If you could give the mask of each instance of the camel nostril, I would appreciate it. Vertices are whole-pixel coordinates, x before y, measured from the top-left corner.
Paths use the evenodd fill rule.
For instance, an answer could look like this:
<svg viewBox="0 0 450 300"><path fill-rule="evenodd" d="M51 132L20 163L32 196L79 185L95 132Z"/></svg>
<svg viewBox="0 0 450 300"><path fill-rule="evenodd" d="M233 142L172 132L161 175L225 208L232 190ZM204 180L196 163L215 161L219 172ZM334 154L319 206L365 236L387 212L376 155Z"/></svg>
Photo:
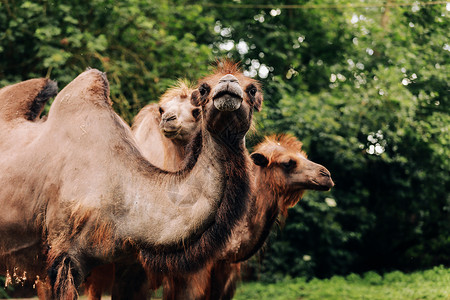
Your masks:
<svg viewBox="0 0 450 300"><path fill-rule="evenodd" d="M320 175L327 177L331 177L331 175L329 171L325 169L321 169L319 172Z"/></svg>
<svg viewBox="0 0 450 300"><path fill-rule="evenodd" d="M163 121L167 122L176 120L178 118L174 115L170 115L172 116L163 116Z"/></svg>

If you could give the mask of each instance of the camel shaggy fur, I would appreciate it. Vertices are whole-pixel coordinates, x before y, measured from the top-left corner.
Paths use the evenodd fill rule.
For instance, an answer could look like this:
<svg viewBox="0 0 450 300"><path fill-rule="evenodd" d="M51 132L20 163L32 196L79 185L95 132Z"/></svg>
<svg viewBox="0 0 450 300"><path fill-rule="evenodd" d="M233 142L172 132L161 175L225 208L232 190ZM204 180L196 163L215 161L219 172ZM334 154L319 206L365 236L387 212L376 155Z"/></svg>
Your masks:
<svg viewBox="0 0 450 300"><path fill-rule="evenodd" d="M184 157L186 141L192 138L192 134L199 123L196 119L199 114L195 110L195 106L186 105L185 97L187 86L180 82L179 85L171 89L162 96L157 109L162 117L158 117L156 105L151 104L144 108L136 117L132 127L139 145L143 149L143 153L150 159L158 158L160 162L165 161L164 166L171 168L175 171L181 168L180 162ZM256 81L244 76L236 64L227 61L219 63L214 73L200 81L200 101L204 101L203 97L207 97L212 90L212 100L225 96L230 97L225 94L216 96L218 88L231 86L233 89L233 83L239 82L249 98L255 104L255 108L259 110L262 102L262 96L259 85ZM99 299L104 287L108 287L110 283L105 285L103 274L96 272L87 280L87 292L90 300ZM141 281L142 287L135 287L136 294L132 294L129 288L127 296L138 300L142 295L144 288L155 289L161 284L162 277L158 274L152 273L148 275L150 282ZM181 137L177 136L178 141L173 142L174 134L165 134L164 118L170 118L180 124L176 130L184 133ZM116 286L118 282L128 285L133 281L120 274L125 273L121 270L115 273L123 279L114 281ZM143 273L138 265L131 266L135 273ZM113 288L113 296L117 297L117 289Z"/></svg>
<svg viewBox="0 0 450 300"><path fill-rule="evenodd" d="M144 157L154 165L168 171L179 171L183 166L183 161L186 157L187 146L194 136L201 121L201 109L191 104L191 96L194 91L187 82L179 80L176 85L165 92L157 103L150 104L141 109L134 119L131 129ZM126 277L122 266L109 264L95 268L84 284L86 294L90 300L100 299L102 294L106 291L112 291L113 296L117 299L117 294L123 289L117 286L126 282L128 297L143 298L143 294L160 286L163 279L154 274L148 277L143 272L140 264L134 264L133 268L135 272L149 278L151 282L140 281L143 286L136 288L136 293L131 297L129 285L137 281ZM117 267L118 280L114 280Z"/></svg>
<svg viewBox="0 0 450 300"><path fill-rule="evenodd" d="M294 137L285 135L267 137L262 143L257 146L251 156L254 163L253 170L255 177L256 194L253 203L231 236L227 249L223 252L222 259L216 262L210 262L205 268L191 275L185 275L166 277L164 283L164 300L185 299L232 299L236 288L236 283L240 276L240 261L246 260L259 250L265 241L272 226L278 216L286 217L288 208L294 206L301 198L306 190L329 190L334 184L328 170L322 166L308 160L305 152L301 150L303 144Z"/></svg>
<svg viewBox="0 0 450 300"><path fill-rule="evenodd" d="M244 211L251 194L249 173L250 163L245 153L244 137L251 124L253 110L260 107L255 93L249 92L238 82L223 84L228 74L220 76L208 86L216 94L202 89L193 93L192 102L202 107L202 124L192 141L183 169L174 173L161 170L152 165L142 156L129 128L112 110L109 98L109 86L105 75L97 70L88 70L80 75L60 92L51 106L46 122L32 122L25 118L1 118L0 123L1 144L0 149L0 179L4 186L0 193L0 204L3 208L0 214L0 260L5 267L15 266L21 270L30 271L28 275L46 277L41 270L47 270L52 288L52 296L59 299L76 299L78 286L96 265L119 261L138 255L142 263L153 272L168 273L193 271L208 263L224 246L227 238ZM1 91L0 95L9 95L12 91Z"/></svg>

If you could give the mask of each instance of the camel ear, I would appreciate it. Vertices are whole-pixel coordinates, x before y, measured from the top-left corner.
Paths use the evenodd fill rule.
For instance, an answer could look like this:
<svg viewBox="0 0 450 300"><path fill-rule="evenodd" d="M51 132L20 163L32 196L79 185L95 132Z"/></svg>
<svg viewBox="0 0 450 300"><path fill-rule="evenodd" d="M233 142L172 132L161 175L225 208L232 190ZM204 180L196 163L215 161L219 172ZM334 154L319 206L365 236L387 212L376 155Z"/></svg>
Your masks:
<svg viewBox="0 0 450 300"><path fill-rule="evenodd" d="M255 110L259 112L261 109L262 104L263 100L263 96L262 93L258 92L255 97L254 104L254 106Z"/></svg>
<svg viewBox="0 0 450 300"><path fill-rule="evenodd" d="M267 167L267 166L269 162L267 158L262 154L257 152L253 153L250 156L256 166L257 165L263 167Z"/></svg>
<svg viewBox="0 0 450 300"><path fill-rule="evenodd" d="M201 99L200 92L197 90L193 91L193 92L191 96L191 104L196 107L201 106Z"/></svg>
<svg viewBox="0 0 450 300"><path fill-rule="evenodd" d="M195 106L203 106L207 103L208 99L208 96L211 90L211 88L208 84L204 83L200 85L199 88L194 91L191 96L191 104Z"/></svg>

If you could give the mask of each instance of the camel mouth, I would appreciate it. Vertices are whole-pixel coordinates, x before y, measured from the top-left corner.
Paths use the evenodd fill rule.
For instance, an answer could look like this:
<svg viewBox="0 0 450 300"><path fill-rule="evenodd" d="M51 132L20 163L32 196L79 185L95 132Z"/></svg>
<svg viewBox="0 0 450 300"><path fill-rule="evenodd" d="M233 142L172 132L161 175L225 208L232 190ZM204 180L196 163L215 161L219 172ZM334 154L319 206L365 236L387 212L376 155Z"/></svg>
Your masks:
<svg viewBox="0 0 450 300"><path fill-rule="evenodd" d="M162 134L167 138L172 139L178 136L181 131L182 128L180 127L174 130L167 130L164 128L161 129Z"/></svg>
<svg viewBox="0 0 450 300"><path fill-rule="evenodd" d="M334 183L331 178L330 178L322 182L320 182L314 179L312 179L312 181L308 187L309 188L313 190L322 191L329 191L334 185Z"/></svg>
<svg viewBox="0 0 450 300"><path fill-rule="evenodd" d="M220 111L234 111L240 108L241 104L243 100L244 93L242 89L237 80L231 75L226 75L219 83L213 92L212 97L215 107Z"/></svg>
<svg viewBox="0 0 450 300"><path fill-rule="evenodd" d="M222 91L220 92L219 92L213 96L213 101L214 105L218 110L223 111L234 111L240 108L243 98L237 94L233 92L227 91Z"/></svg>

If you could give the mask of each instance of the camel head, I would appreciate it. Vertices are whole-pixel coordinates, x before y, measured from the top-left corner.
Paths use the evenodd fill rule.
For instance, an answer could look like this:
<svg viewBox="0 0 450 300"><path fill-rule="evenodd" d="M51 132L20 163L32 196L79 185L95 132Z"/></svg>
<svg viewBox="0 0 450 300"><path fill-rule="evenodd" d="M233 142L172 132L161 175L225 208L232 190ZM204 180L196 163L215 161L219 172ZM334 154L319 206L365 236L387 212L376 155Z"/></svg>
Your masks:
<svg viewBox="0 0 450 300"><path fill-rule="evenodd" d="M208 131L215 135L232 142L243 138L251 126L253 110L259 111L262 105L263 97L260 84L255 80L244 75L237 64L227 60L223 60L217 62L217 67L211 75L205 77L199 81L199 88L193 92L191 100L195 106L201 106L203 111L203 117L206 121Z"/></svg>
<svg viewBox="0 0 450 300"><path fill-rule="evenodd" d="M159 126L162 134L167 138L181 141L186 143L191 140L201 117L201 109L195 106L193 106L190 100L192 94L194 90L190 88L186 82L179 81L177 85L163 94L159 102L160 123Z"/></svg>
<svg viewBox="0 0 450 300"><path fill-rule="evenodd" d="M290 203L279 204L279 206L283 206L291 207L296 204L306 190L313 190L326 191L334 186L330 172L323 166L307 159L307 155L302 149L302 143L292 136L285 135L274 136L266 137L266 140L257 146L251 157L255 165L257 174L269 181L271 186L278 194L293 195L286 200Z"/></svg>

